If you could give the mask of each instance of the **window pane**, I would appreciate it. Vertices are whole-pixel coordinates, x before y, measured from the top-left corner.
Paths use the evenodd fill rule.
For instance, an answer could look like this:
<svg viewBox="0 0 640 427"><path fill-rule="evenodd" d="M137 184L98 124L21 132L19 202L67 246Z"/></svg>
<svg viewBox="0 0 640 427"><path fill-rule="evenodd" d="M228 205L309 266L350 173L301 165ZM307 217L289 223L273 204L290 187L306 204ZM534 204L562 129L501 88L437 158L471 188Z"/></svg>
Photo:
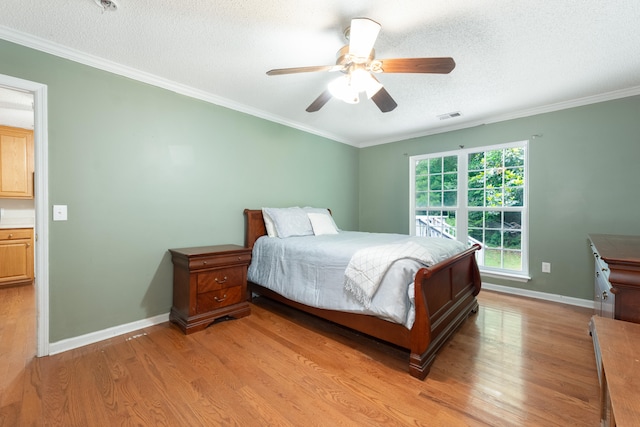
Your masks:
<svg viewBox="0 0 640 427"><path fill-rule="evenodd" d="M486 249L484 251L484 265L490 267L502 268L502 260L501 258L502 254L502 250Z"/></svg>
<svg viewBox="0 0 640 427"><path fill-rule="evenodd" d="M443 175L443 185L445 190L453 190L457 189L458 180L457 173L447 173Z"/></svg>
<svg viewBox="0 0 640 427"><path fill-rule="evenodd" d="M430 189L433 190L441 190L442 188L442 175L430 175L429 180Z"/></svg>
<svg viewBox="0 0 640 427"><path fill-rule="evenodd" d="M429 164L427 160L421 160L416 162L415 167L415 174L418 175L424 175L428 174L428 164Z"/></svg>
<svg viewBox="0 0 640 427"><path fill-rule="evenodd" d="M519 251L504 251L504 264L503 268L518 271L522 271L522 253Z"/></svg>
<svg viewBox="0 0 640 427"><path fill-rule="evenodd" d="M486 211L485 214L485 228L502 229L502 211Z"/></svg>
<svg viewBox="0 0 640 427"><path fill-rule="evenodd" d="M514 148L509 148L504 150L505 158L504 163L506 167L520 166L524 165L524 147L516 147Z"/></svg>
<svg viewBox="0 0 640 427"><path fill-rule="evenodd" d="M416 176L415 187L416 191L424 191L428 190L428 177L424 176Z"/></svg>
<svg viewBox="0 0 640 427"><path fill-rule="evenodd" d="M481 229L469 229L469 236L482 244L484 241L483 234L483 230Z"/></svg>
<svg viewBox="0 0 640 427"><path fill-rule="evenodd" d="M486 179L486 188L501 188L503 185L503 169L491 169L486 172L485 181Z"/></svg>
<svg viewBox="0 0 640 427"><path fill-rule="evenodd" d="M484 188L485 183L484 180L485 175L484 171L478 171L474 172L469 172L468 175L468 184L469 188Z"/></svg>
<svg viewBox="0 0 640 427"><path fill-rule="evenodd" d="M503 205L502 201L502 197L503 195L502 190L496 189L498 190L492 190L488 189L485 194L486 198L486 206L491 207L500 207Z"/></svg>
<svg viewBox="0 0 640 427"><path fill-rule="evenodd" d="M444 206L450 207L457 206L457 191L445 191L444 194L444 203L443 201Z"/></svg>
<svg viewBox="0 0 640 427"><path fill-rule="evenodd" d="M429 172L430 174L441 173L442 171L442 159L443 158L440 157L436 158L429 159Z"/></svg>
<svg viewBox="0 0 640 427"><path fill-rule="evenodd" d="M502 159L503 150L493 150L485 153L485 168L488 169L495 168L499 168L503 166L503 157Z"/></svg>
<svg viewBox="0 0 640 427"><path fill-rule="evenodd" d="M471 171L483 170L484 168L484 152L480 152L476 153L470 153L468 156L468 170Z"/></svg>
<svg viewBox="0 0 640 427"><path fill-rule="evenodd" d="M457 172L457 156L447 156L449 157L444 157L443 161L444 165L443 170L445 173L450 172Z"/></svg>
<svg viewBox="0 0 640 427"><path fill-rule="evenodd" d="M522 216L521 212L504 212L504 227L507 229L522 229Z"/></svg>
<svg viewBox="0 0 640 427"><path fill-rule="evenodd" d="M524 192L523 188L505 188L505 206L511 206L515 207L520 206L524 206Z"/></svg>
<svg viewBox="0 0 640 427"><path fill-rule="evenodd" d="M485 230L485 239L484 244L488 247L494 248L498 248L502 246L501 231L497 230Z"/></svg>
<svg viewBox="0 0 640 427"><path fill-rule="evenodd" d="M424 208L428 206L428 201L427 196L428 198L428 193L426 192L419 192L421 193L416 193L416 207L419 208Z"/></svg>
<svg viewBox="0 0 640 427"><path fill-rule="evenodd" d="M438 191L430 191L429 194L429 206L436 207L442 206L442 192Z"/></svg>
<svg viewBox="0 0 640 427"><path fill-rule="evenodd" d="M524 185L524 168L514 168L510 169L506 169L504 175L505 173L504 180L505 186L512 187L520 187Z"/></svg>
<svg viewBox="0 0 640 427"><path fill-rule="evenodd" d="M483 212L481 211L473 211L468 213L468 225L470 228L475 227L483 227Z"/></svg>
<svg viewBox="0 0 640 427"><path fill-rule="evenodd" d="M510 231L505 231L504 236L504 241L503 245L505 249L521 249L521 233L518 231L508 230Z"/></svg>
<svg viewBox="0 0 640 427"><path fill-rule="evenodd" d="M478 207L483 207L484 205L484 190L469 190L468 193L468 204L469 206Z"/></svg>

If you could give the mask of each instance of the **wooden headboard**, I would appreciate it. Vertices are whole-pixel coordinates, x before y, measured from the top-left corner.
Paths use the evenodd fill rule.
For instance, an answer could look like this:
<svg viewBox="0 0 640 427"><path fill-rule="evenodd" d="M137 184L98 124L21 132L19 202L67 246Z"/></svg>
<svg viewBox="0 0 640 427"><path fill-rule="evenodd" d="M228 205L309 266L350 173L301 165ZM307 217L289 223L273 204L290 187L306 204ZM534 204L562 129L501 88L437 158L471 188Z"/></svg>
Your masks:
<svg viewBox="0 0 640 427"><path fill-rule="evenodd" d="M250 209L244 209L245 221L245 247L249 248L253 248L255 241L260 237L267 234L263 216L261 209L254 210ZM328 209L330 215L332 215L331 209Z"/></svg>
<svg viewBox="0 0 640 427"><path fill-rule="evenodd" d="M260 237L267 234L262 212L261 208L258 210L244 209L245 221L245 247L249 248L253 248L255 241Z"/></svg>

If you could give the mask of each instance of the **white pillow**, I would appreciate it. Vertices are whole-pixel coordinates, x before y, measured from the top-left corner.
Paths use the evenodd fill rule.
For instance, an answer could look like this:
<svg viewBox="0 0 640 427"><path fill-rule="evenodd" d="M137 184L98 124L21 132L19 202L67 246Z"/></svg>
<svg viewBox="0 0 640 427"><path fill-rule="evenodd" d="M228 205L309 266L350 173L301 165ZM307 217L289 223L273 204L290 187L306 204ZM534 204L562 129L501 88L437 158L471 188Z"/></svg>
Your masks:
<svg viewBox="0 0 640 427"><path fill-rule="evenodd" d="M333 221L331 217L328 213L307 213L312 226L315 235L338 234L338 230L337 230Z"/></svg>
<svg viewBox="0 0 640 427"><path fill-rule="evenodd" d="M264 209L262 211L266 230L268 237L278 237L276 229L272 219Z"/></svg>
<svg viewBox="0 0 640 427"><path fill-rule="evenodd" d="M324 208L304 207L303 209L307 214L312 213L316 213L323 214L327 215L331 222L333 227L337 230L339 230L333 218L333 217L328 209Z"/></svg>
<svg viewBox="0 0 640 427"><path fill-rule="evenodd" d="M309 219L305 211L298 207L293 207L289 208L263 208L263 212L266 212L273 222L277 237L284 238L295 236L300 236L313 235L314 233Z"/></svg>

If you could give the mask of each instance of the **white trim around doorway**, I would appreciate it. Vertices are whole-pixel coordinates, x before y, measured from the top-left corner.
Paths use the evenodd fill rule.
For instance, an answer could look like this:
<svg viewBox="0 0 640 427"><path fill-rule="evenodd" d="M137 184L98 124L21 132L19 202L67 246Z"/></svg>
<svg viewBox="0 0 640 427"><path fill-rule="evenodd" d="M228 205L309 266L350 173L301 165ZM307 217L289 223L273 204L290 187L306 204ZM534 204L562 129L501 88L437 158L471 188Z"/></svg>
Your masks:
<svg viewBox="0 0 640 427"><path fill-rule="evenodd" d="M35 232L35 285L37 319L36 324L36 355L40 357L49 355L49 259L48 168L48 139L47 86L43 84L5 75L0 74L0 85L12 89L30 92L34 95L34 144Z"/></svg>

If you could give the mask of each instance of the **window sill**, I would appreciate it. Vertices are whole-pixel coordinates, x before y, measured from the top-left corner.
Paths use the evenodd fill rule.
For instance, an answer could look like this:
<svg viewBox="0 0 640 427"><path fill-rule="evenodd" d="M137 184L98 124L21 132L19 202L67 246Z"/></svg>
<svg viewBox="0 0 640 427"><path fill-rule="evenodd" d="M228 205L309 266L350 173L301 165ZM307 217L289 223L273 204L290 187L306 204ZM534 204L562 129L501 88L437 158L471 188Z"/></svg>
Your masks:
<svg viewBox="0 0 640 427"><path fill-rule="evenodd" d="M479 269L482 276L516 281L521 282L527 282L531 280L531 276L523 274L508 273Z"/></svg>

